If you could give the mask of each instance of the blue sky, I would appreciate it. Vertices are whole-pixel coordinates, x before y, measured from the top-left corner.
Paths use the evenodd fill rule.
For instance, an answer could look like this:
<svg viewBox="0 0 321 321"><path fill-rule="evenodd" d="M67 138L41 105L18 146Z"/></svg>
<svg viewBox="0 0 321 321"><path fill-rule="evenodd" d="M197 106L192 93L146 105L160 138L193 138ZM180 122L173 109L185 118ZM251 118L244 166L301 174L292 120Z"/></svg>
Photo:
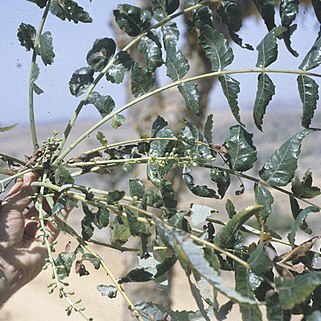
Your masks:
<svg viewBox="0 0 321 321"><path fill-rule="evenodd" d="M45 67L39 62L41 73L36 83L46 92L39 96L35 96L36 121L43 122L69 119L78 103L79 99L74 97L69 93L68 82L73 72L77 69L86 65L86 54L96 39L104 37L114 37L108 21L112 18L112 10L120 2L134 4L135 0L121 1L97 0L90 2L87 0L78 1L90 14L95 21L91 24L76 24L69 22L63 22L50 14L43 31L52 31L54 48L56 55L54 65ZM0 30L1 52L0 67L1 71L0 78L1 87L0 104L0 124L5 125L28 122L28 83L31 54L21 47L16 36L18 27L21 22L28 23L38 27L40 19L42 13L36 5L27 1L16 1L4 0L1 5L0 20ZM294 69L299 65L308 49L312 46L317 34L317 26L311 22L312 9L301 10L301 14L298 19L301 28L293 38L293 46L301 54L299 59L294 59L286 50L280 60L272 66L274 67ZM281 106L289 105L299 107L298 96L295 77L289 81L282 76L272 75L273 80L277 87L277 92L270 109L276 110ZM256 83L257 75L253 74L248 76L240 76L236 77L241 83L240 108L251 108L255 99ZM251 43L255 48L266 32L264 25L253 17L246 20L240 34L246 43ZM236 57L238 57L228 69L252 68L256 61L256 53L247 51L232 45ZM103 81L101 88L104 94L112 94L119 108L124 102L124 96L121 85L116 86ZM210 108L228 107L219 86L215 86L212 97ZM87 106L82 114L81 118L99 118L98 114L91 106ZM280 52L284 51L284 45L280 42Z"/></svg>

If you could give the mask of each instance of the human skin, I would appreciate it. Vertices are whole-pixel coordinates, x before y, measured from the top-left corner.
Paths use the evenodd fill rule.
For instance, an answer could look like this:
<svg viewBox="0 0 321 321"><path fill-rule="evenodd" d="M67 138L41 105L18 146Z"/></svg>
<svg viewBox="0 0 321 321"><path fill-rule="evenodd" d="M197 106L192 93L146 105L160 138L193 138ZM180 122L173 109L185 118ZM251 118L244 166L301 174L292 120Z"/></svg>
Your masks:
<svg viewBox="0 0 321 321"><path fill-rule="evenodd" d="M41 271L47 256L47 249L42 243L42 239L37 235L38 229L37 224L34 219L39 215L34 206L29 206L33 202L32 197L37 190L30 185L37 179L34 173L28 173L21 179L16 182L3 201L0 208L0 307L18 290L37 276ZM48 240L51 244L57 238L59 231L57 227L49 222L46 226L48 236ZM66 218L70 209L61 211Z"/></svg>

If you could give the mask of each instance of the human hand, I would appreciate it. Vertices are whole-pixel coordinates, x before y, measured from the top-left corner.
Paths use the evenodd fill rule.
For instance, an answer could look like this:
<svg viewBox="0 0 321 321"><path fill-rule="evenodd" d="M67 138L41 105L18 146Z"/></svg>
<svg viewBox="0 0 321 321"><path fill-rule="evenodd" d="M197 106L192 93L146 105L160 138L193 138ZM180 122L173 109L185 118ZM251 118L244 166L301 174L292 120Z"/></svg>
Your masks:
<svg viewBox="0 0 321 321"><path fill-rule="evenodd" d="M34 206L27 208L32 201L31 197L37 191L30 184L36 180L35 174L29 173L24 175L23 179L16 182L3 201L0 210L0 308L12 294L39 274L44 264L47 254L47 250L41 239L36 236L38 231L37 224L33 218L38 216L38 213ZM48 240L51 244L55 240L59 232L58 228L49 221L46 227L49 236ZM62 214L67 217L71 209L62 211Z"/></svg>

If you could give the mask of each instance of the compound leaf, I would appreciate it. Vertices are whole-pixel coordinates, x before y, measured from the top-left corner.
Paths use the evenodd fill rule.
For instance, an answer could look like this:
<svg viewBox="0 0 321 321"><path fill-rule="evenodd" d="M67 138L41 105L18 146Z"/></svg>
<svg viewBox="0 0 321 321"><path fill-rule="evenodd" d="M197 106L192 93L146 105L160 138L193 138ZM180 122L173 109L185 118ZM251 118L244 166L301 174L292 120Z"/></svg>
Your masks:
<svg viewBox="0 0 321 321"><path fill-rule="evenodd" d="M21 45L27 49L29 51L34 48L34 44L36 36L36 32L37 34L35 27L29 24L21 23L18 29L17 37Z"/></svg>
<svg viewBox="0 0 321 321"><path fill-rule="evenodd" d="M294 176L295 171L297 167L298 157L301 151L301 145L303 138L313 131L308 129L303 129L287 141L276 151L272 154L259 173L260 177L268 183L272 185L279 186L284 186L288 184Z"/></svg>
<svg viewBox="0 0 321 321"><path fill-rule="evenodd" d="M312 293L315 288L321 284L321 272L311 271L312 272L307 272L303 275L299 275L291 279L281 278L276 278L275 281L276 288L282 308L286 310L292 309L295 305L304 302Z"/></svg>
<svg viewBox="0 0 321 321"><path fill-rule="evenodd" d="M134 97L138 97L145 94L153 87L155 83L155 79L152 73L147 70L148 69L141 68L135 63L132 68L131 73L131 90Z"/></svg>
<svg viewBox="0 0 321 321"><path fill-rule="evenodd" d="M223 92L227 100L230 107L232 113L236 120L242 125L239 112L238 99L238 95L240 91L240 83L236 80L229 76L225 75L219 77L219 80L221 84Z"/></svg>
<svg viewBox="0 0 321 321"><path fill-rule="evenodd" d="M149 27L151 18L151 14L148 10L144 10L135 6L126 4L121 4L117 6L117 9L113 11L116 22L120 29L126 32L130 36L136 36L142 33Z"/></svg>
<svg viewBox="0 0 321 321"><path fill-rule="evenodd" d="M50 9L51 13L59 18L64 21L65 20L72 21L75 23L81 22L84 23L91 23L92 19L88 13L80 6L74 1L70 0L66 0L62 1L58 0L52 0L50 5Z"/></svg>
<svg viewBox="0 0 321 321"><path fill-rule="evenodd" d="M265 114L266 108L271 100L273 96L275 93L275 86L270 78L267 74L263 73L261 73L258 77L258 85L257 89L255 102L253 111L253 115L255 123L258 129L262 131L262 128L263 118Z"/></svg>
<svg viewBox="0 0 321 321"><path fill-rule="evenodd" d="M47 31L40 36L39 47L37 48L42 60L45 65L51 65L53 62L55 55L53 49L51 32Z"/></svg>
<svg viewBox="0 0 321 321"><path fill-rule="evenodd" d="M307 76L303 75L299 75L297 79L298 87L301 100L303 106L302 125L304 127L309 128L310 125L313 117L314 116L314 112L317 107L317 101L319 98L319 92L318 94L319 87L317 83L311 78Z"/></svg>
<svg viewBox="0 0 321 321"><path fill-rule="evenodd" d="M228 151L228 155L227 155L229 162L231 168L238 171L245 171L251 168L256 160L257 159L256 154L257 156L256 148L253 144L253 139L252 141L253 134L248 133L243 127L239 125L234 126L230 127L230 133L229 138L225 141L224 145L225 145Z"/></svg>
<svg viewBox="0 0 321 321"><path fill-rule="evenodd" d="M86 58L89 65L96 71L101 71L107 64L109 60L114 54L116 49L116 45L113 39L107 38L103 38L101 39L97 39L94 43L92 48L88 53Z"/></svg>
<svg viewBox="0 0 321 321"><path fill-rule="evenodd" d="M76 70L73 74L70 81L69 82L69 88L72 95L77 96L78 96L85 92L85 91L88 87L93 81L94 70L92 68L88 67L83 67L81 68Z"/></svg>

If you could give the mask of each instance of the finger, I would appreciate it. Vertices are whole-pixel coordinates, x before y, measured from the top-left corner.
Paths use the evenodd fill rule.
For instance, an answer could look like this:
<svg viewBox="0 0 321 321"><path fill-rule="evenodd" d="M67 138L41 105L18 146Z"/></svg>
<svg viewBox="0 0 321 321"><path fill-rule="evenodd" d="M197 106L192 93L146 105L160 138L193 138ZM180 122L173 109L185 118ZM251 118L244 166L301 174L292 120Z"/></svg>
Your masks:
<svg viewBox="0 0 321 321"><path fill-rule="evenodd" d="M18 181L15 185L10 192L12 193L4 199L1 210L2 212L6 210L13 209L18 211L21 212L31 203L31 199L28 197L35 193L35 189L34 188L30 186L33 181L35 181L36 177L34 173L28 173L24 175L24 177L23 182Z"/></svg>

